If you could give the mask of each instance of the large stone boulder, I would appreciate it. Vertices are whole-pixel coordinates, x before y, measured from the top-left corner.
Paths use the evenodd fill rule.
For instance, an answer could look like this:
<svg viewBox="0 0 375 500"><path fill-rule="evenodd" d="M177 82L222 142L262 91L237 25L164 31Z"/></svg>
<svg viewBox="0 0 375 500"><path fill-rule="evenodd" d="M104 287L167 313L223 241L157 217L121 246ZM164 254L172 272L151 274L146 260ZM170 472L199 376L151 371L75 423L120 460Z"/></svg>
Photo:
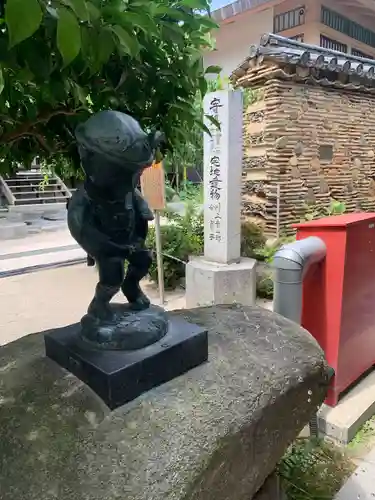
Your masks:
<svg viewBox="0 0 375 500"><path fill-rule="evenodd" d="M324 398L328 379L327 368L322 352L310 334L286 319L260 308L233 305L172 312L209 329L209 362L148 393L111 413L89 388L44 356L43 334L33 334L0 349L0 499L5 500L209 500L251 500L275 468L287 445L298 435Z"/></svg>

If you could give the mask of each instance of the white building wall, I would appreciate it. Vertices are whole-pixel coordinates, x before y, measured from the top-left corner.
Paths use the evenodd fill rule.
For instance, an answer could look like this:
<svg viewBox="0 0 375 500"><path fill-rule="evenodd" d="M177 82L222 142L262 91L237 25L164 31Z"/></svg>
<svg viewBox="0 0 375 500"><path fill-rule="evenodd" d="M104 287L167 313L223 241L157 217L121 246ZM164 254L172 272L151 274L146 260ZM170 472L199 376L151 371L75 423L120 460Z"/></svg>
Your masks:
<svg viewBox="0 0 375 500"><path fill-rule="evenodd" d="M222 76L226 77L230 75L235 68L249 55L249 47L253 44L258 44L262 35L273 31L273 8L269 8L263 11L255 13L248 12L233 18L233 22L226 24L222 24L214 34L216 41L216 50L206 54L204 58L205 66L216 65L222 67Z"/></svg>

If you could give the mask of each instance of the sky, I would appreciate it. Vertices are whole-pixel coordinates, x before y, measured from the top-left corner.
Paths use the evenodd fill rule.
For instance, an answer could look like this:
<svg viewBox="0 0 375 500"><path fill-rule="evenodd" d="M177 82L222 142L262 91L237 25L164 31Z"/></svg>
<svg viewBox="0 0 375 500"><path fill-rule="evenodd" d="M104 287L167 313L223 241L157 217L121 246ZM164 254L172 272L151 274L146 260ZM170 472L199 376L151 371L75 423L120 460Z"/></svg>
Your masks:
<svg viewBox="0 0 375 500"><path fill-rule="evenodd" d="M211 6L212 10L215 10L226 5L227 5L233 1L234 0L212 0L212 4Z"/></svg>

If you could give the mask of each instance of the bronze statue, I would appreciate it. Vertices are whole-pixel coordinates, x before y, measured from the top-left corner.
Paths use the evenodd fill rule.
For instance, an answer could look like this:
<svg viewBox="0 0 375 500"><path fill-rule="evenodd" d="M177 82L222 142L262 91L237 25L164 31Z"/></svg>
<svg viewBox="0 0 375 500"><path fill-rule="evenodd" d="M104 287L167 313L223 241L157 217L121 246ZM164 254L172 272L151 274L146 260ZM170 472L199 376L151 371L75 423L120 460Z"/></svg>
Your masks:
<svg viewBox="0 0 375 500"><path fill-rule="evenodd" d="M153 163L154 158L158 160L164 137L159 133L145 133L134 119L124 113L105 111L94 115L76 130L77 143L83 169L86 175L84 186L74 193L68 205L68 224L72 235L87 253L88 264L97 263L99 279L93 300L79 323L48 331L45 335L46 355L89 385L112 410L130 401L146 391L167 381L208 360L208 339L206 330L167 313L162 307L152 304L140 288L140 280L147 274L151 261L151 256L145 245L149 222L154 216L137 188L141 172ZM121 289L129 302L111 303L111 299ZM128 263L126 273L124 269L125 261Z"/></svg>
<svg viewBox="0 0 375 500"><path fill-rule="evenodd" d="M140 280L146 276L152 261L151 255L145 244L148 231L148 222L153 220L153 214L137 188L142 171L153 164L155 155L163 140L161 132L146 134L135 119L124 113L112 111L104 111L96 114L77 127L76 136L82 166L86 176L84 186L73 194L68 206L68 226L73 237L95 262L98 268L99 278L94 297L89 306L87 315L96 321L111 320L114 311L109 302L120 289L128 300L129 306L132 310L144 310L150 306L150 301L140 288ZM125 274L125 260L128 264Z"/></svg>

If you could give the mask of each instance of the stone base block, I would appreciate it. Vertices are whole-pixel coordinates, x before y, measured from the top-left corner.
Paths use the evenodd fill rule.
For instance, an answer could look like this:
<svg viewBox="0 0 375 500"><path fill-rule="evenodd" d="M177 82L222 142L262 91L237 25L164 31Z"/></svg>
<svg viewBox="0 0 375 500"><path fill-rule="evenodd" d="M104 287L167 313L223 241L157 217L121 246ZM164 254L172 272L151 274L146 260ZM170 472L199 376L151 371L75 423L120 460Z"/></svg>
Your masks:
<svg viewBox="0 0 375 500"><path fill-rule="evenodd" d="M346 444L350 442L365 422L375 415L375 371L373 371L357 384L341 399L336 407L332 408L324 404L318 414L318 427L320 433L334 440L341 444Z"/></svg>
<svg viewBox="0 0 375 500"><path fill-rule="evenodd" d="M232 304L237 303L245 305L254 305L256 298L256 268L257 262L253 259L241 259L238 263L226 264L221 264L208 261L203 258L194 258L186 265L186 307L189 308L219 304Z"/></svg>
<svg viewBox="0 0 375 500"><path fill-rule="evenodd" d="M104 350L82 338L80 334L81 328L80 323L52 330L46 333L44 337L45 341L46 355L91 387L107 405L110 409L114 409L136 398L147 391L179 376L208 360L208 349L207 330L190 323L182 318L170 318L168 332L161 340L144 348L135 350Z"/></svg>

